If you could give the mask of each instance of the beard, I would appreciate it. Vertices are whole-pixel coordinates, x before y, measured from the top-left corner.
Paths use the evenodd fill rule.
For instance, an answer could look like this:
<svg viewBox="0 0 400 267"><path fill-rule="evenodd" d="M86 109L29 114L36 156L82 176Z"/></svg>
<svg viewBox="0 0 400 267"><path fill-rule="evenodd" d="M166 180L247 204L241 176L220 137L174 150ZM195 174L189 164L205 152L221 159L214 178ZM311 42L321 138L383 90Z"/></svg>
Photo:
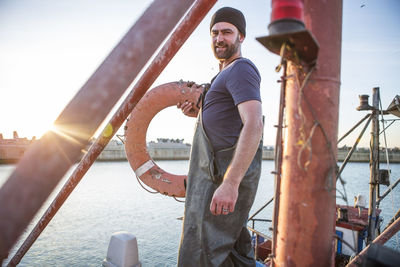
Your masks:
<svg viewBox="0 0 400 267"><path fill-rule="evenodd" d="M232 57L238 50L240 42L239 41L239 37L237 37L234 43L230 44L228 44L224 42L213 43L213 48L214 56L219 60L224 59L228 59ZM217 48L221 48L222 47L226 49L223 51L217 51Z"/></svg>

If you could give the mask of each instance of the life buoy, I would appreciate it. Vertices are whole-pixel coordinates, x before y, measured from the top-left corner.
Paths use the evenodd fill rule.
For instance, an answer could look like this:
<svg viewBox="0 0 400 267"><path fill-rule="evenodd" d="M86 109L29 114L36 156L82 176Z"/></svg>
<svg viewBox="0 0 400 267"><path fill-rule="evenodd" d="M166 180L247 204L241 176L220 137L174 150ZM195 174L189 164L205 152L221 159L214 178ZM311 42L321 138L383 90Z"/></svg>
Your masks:
<svg viewBox="0 0 400 267"><path fill-rule="evenodd" d="M169 196L180 197L185 197L186 175L175 175L161 169L152 159L147 151L146 140L146 134L149 125L154 116L164 108L175 105L179 102L181 103L185 101L196 103L202 91L201 87L191 82L171 82L156 87L145 94L136 106L131 113L125 128L125 149L128 160L137 177L148 186L161 193Z"/></svg>

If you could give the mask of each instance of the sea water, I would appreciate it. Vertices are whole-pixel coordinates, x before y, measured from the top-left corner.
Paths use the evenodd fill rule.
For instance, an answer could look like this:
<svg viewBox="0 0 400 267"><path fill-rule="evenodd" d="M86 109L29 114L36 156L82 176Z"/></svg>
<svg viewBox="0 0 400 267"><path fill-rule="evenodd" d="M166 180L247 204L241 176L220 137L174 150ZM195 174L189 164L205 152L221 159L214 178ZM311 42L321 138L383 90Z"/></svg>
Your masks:
<svg viewBox="0 0 400 267"><path fill-rule="evenodd" d="M102 261L106 256L110 236L116 231L127 231L132 233L137 237L139 249L139 258L143 266L175 266L182 227L182 220L184 204L173 199L159 194L152 194L144 190L139 184L128 162L96 162L90 169L61 208L24 257L19 266L101 266ZM349 204L353 205L353 197L360 193L368 197L369 193L369 163L348 163L342 175L346 183L345 188ZM262 174L258 191L251 213L255 212L273 196L274 178L270 172L274 170L274 161L263 161ZM381 204L384 226L400 207L400 187L394 190L393 198L389 195ZM21 244L73 170L69 172L30 225L10 254L11 258ZM188 161L158 161L159 166L172 173L179 174L186 174L188 167ZM14 165L0 165L0 185L2 185L15 167ZM273 208L271 204L256 217L271 219ZM400 177L400 164L391 164L393 182ZM269 224L262 222L256 222L256 229L270 235ZM346 202L338 196L344 192L342 187L338 184L337 203L343 204ZM387 244L393 248L397 247L396 238L392 238ZM382 187L382 194L387 188ZM2 264L7 263L9 259Z"/></svg>

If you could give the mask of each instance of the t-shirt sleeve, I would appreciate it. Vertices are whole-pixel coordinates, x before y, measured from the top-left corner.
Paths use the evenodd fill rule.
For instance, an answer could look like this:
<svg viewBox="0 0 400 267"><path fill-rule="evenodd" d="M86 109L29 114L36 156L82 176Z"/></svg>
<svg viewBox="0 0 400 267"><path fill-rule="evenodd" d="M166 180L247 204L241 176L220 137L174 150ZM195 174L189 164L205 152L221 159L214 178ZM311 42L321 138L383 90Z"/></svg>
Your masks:
<svg viewBox="0 0 400 267"><path fill-rule="evenodd" d="M233 99L236 106L241 103L246 101L253 100L257 100L261 102L260 90L260 86L261 78L259 73L255 66L246 61L239 61L233 66L226 81L227 88L231 94Z"/></svg>

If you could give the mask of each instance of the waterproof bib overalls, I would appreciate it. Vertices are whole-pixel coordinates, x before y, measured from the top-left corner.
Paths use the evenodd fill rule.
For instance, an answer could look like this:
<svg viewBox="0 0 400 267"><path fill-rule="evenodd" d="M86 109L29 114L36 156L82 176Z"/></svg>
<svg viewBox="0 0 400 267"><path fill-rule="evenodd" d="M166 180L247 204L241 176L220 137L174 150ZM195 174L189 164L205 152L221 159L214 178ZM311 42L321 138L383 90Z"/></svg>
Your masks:
<svg viewBox="0 0 400 267"><path fill-rule="evenodd" d="M190 157L190 162L186 194L184 222L181 244L179 249L178 266L183 267L204 266L255 266L254 253L251 244L251 238L246 226L249 212L254 200L261 172L262 150L262 141L253 160L240 184L238 197L234 212L227 215L214 216L210 211L210 205L214 192L221 183L226 170L232 159L235 147L214 152L211 144L204 130L200 110L196 126Z"/></svg>

